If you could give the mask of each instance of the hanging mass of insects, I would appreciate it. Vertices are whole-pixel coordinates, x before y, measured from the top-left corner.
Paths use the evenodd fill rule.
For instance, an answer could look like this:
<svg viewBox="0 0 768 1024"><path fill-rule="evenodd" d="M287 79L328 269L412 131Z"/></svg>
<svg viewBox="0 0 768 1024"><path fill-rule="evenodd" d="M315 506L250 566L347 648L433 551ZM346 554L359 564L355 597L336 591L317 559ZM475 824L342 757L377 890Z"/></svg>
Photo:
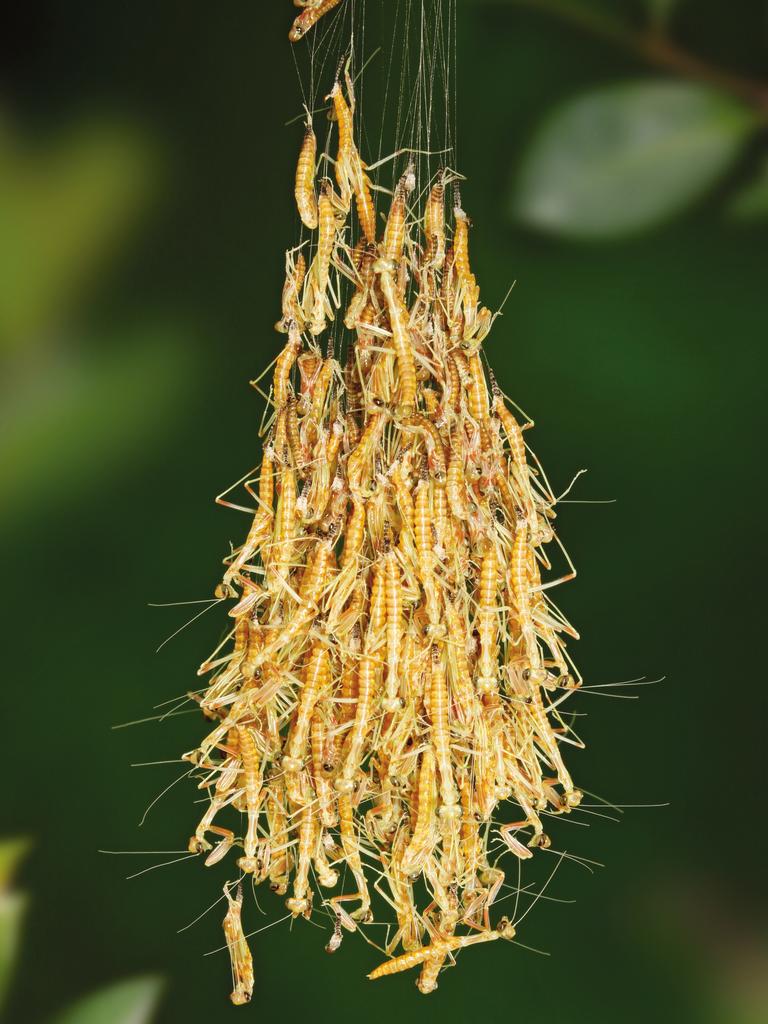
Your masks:
<svg viewBox="0 0 768 1024"><path fill-rule="evenodd" d="M230 858L239 874L226 884L225 936L234 976L233 1003L251 999L254 972L242 921L251 884L267 883L294 918L312 918L327 929L327 952L337 951L345 933L359 933L380 950L369 979L419 967L417 988L427 994L464 947L515 937L517 924L494 907L509 869L551 845L541 817L570 813L581 801L562 756L563 744L581 745L562 715L563 704L582 683L564 644L578 635L549 597L552 587L575 575L554 529L556 498L525 440L530 421L512 411L484 358L483 344L496 318L482 303L470 258L470 222L460 195L447 81L454 3L425 0L413 20L421 40L412 96L402 94L394 156L366 164L356 59L365 8L359 0L295 0L302 9L289 32L292 43L307 50L317 94L308 104L295 177L295 199L304 237L288 254L278 329L287 339L274 365L260 466L240 482L252 501L222 496L220 502L254 515L244 542L230 554L216 597L229 603L232 630L199 671L210 683L194 694L210 731L187 755L207 800L188 846L209 866ZM444 96L445 129L438 145L432 129L437 96ZM399 167L388 190L377 179L376 166ZM321 119L329 134L322 152L315 129ZM566 567L558 576L548 552Z"/></svg>

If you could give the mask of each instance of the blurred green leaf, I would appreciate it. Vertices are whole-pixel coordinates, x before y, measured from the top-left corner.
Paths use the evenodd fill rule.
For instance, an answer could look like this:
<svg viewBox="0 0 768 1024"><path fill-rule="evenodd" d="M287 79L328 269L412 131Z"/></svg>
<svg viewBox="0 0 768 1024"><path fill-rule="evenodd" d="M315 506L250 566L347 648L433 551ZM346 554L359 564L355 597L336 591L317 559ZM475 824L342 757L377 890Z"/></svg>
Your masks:
<svg viewBox="0 0 768 1024"><path fill-rule="evenodd" d="M680 6L681 0L646 0L653 25L664 27L668 24L676 9Z"/></svg>
<svg viewBox="0 0 768 1024"><path fill-rule="evenodd" d="M101 487L111 476L128 472L143 460L147 452L156 450L166 426L173 421L189 391L195 358L188 339L180 339L178 329L155 326L127 335L106 351L71 359L60 357L38 367L37 373L10 389L0 404L0 473L6 497L0 508L0 523L5 528L9 520L29 517L36 507L45 510L46 517L84 491Z"/></svg>
<svg viewBox="0 0 768 1024"><path fill-rule="evenodd" d="M162 982L158 977L147 976L127 980L113 985L79 1001L73 1006L55 1017L51 1024L149 1024L157 1008L162 990Z"/></svg>
<svg viewBox="0 0 768 1024"><path fill-rule="evenodd" d="M2 1007L12 976L18 951L21 925L28 898L23 894L8 892L7 888L18 864L30 848L32 842L25 838L14 838L0 841L0 1007Z"/></svg>
<svg viewBox="0 0 768 1024"><path fill-rule="evenodd" d="M566 103L552 115L539 132L525 158L512 196L511 213L520 221L538 229L575 238L610 238L634 232L664 220L706 192L729 168L757 123L757 117L744 106L711 89L690 83L667 81L642 81L601 88Z"/></svg>
<svg viewBox="0 0 768 1024"><path fill-rule="evenodd" d="M0 1009L3 1004L10 984L18 952L22 920L27 904L27 899L24 894L3 892L0 896Z"/></svg>
<svg viewBox="0 0 768 1024"><path fill-rule="evenodd" d="M150 178L150 156L145 142L131 129L110 123L97 123L79 127L58 140L36 147L18 142L6 127L0 134L0 344L3 348L27 346L54 327L98 271L138 212L145 199Z"/></svg>
<svg viewBox="0 0 768 1024"><path fill-rule="evenodd" d="M736 193L729 203L727 209L728 213L733 219L746 222L765 220L768 216L768 160L762 167L757 177Z"/></svg>
<svg viewBox="0 0 768 1024"><path fill-rule="evenodd" d="M0 890L7 889L19 863L30 849L32 844L30 839L23 837L18 838L0 840Z"/></svg>

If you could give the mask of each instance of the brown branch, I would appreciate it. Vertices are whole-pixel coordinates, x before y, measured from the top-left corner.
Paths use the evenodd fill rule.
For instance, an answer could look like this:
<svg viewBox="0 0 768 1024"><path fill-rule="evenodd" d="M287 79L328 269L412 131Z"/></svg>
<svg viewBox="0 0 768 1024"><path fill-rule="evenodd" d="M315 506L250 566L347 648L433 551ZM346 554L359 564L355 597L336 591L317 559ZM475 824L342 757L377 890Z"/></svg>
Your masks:
<svg viewBox="0 0 768 1024"><path fill-rule="evenodd" d="M654 65L674 72L684 77L716 87L758 108L768 118L768 83L736 74L716 67L683 49L663 35L658 29L637 32L631 29L618 19L586 9L566 0L481 0L482 3L513 4L556 17L594 36L619 45Z"/></svg>
<svg viewBox="0 0 768 1024"><path fill-rule="evenodd" d="M685 77L706 83L729 93L759 108L764 115L768 115L768 83L742 76L720 69L689 53L655 31L642 34L633 34L632 45L636 52L650 62L678 73Z"/></svg>

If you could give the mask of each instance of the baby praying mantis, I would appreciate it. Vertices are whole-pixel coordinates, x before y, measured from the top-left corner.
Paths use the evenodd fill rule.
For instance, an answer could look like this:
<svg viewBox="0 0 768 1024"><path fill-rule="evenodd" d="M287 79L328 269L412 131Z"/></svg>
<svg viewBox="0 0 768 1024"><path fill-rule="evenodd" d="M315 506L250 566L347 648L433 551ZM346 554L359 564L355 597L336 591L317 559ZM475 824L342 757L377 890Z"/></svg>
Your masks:
<svg viewBox="0 0 768 1024"><path fill-rule="evenodd" d="M368 974L368 978L372 980L411 969L422 964L431 969L422 973L419 986L422 993L428 993L437 988L437 974L448 956L462 949L501 938L512 939L515 931L506 919L502 919L497 930L482 931L475 935L455 936L445 936L435 935L430 944L385 962Z"/></svg>
<svg viewBox="0 0 768 1024"><path fill-rule="evenodd" d="M254 985L254 979L251 953L244 935L241 918L243 899L242 884L237 887L236 897L232 897L229 883L225 883L223 891L227 901L228 908L223 923L224 934L230 959L234 986L230 998L234 1005L243 1005L251 1001Z"/></svg>
<svg viewBox="0 0 768 1024"><path fill-rule="evenodd" d="M304 9L295 19L289 33L289 39L293 44L300 40L328 13L339 4L342 0L309 0L300 4Z"/></svg>
<svg viewBox="0 0 768 1024"><path fill-rule="evenodd" d="M419 186L414 162L398 178L386 216L375 219L376 165L365 166L358 147L361 134L350 69L340 65L327 99L332 116L328 142L320 155L309 112L292 187L304 237L286 256L280 331L285 337L265 392L264 451L239 483L250 497L240 505L228 488L218 502L251 515L243 542L228 554L216 598L229 602L230 628L199 671L206 685L193 696L208 719L200 744L185 756L207 800L188 847L211 867L237 847L237 865L254 887L264 882L283 899L291 919L324 916L333 923L328 952L338 949L344 932L368 936L369 925L389 927L381 946L390 958L369 974L374 979L418 967L419 992L434 992L441 972L464 948L515 935L505 918L492 927L491 914L506 877L502 855L518 868L551 843L543 825L550 817L577 813L581 797L566 766L565 745L582 745L561 705L581 682L566 645L579 636L551 598L552 588L576 573L554 529L557 499L525 439L529 421L516 415L484 363L483 343L496 317L479 304L479 287L470 262L470 221L456 192L452 218L445 215L445 189L456 173L440 168ZM254 974L241 926L242 889L227 885L225 931L233 966L235 1003L250 999ZM335 4L309 0L298 14L293 34L304 35ZM568 562L561 577L550 566ZM316 177L324 161L330 177Z"/></svg>

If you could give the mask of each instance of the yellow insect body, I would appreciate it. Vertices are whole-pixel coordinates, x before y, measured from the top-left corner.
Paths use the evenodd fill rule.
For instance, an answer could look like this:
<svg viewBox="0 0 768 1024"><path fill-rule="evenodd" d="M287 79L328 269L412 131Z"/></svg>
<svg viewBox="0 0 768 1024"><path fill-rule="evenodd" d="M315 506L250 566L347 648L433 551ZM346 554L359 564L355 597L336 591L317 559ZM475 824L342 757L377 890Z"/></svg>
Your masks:
<svg viewBox="0 0 768 1024"><path fill-rule="evenodd" d="M237 862L243 871L252 872L256 869L256 851L258 840L258 822L262 793L262 759L251 729L247 727L239 727L237 731L242 768L243 780L248 821L248 827L243 846L244 856Z"/></svg>
<svg viewBox="0 0 768 1024"><path fill-rule="evenodd" d="M385 711L398 710L401 705L401 700L398 694L400 685L399 668L400 650L402 642L403 620L403 605L400 573L395 553L390 551L385 560L385 589L387 632L387 665L386 698L383 705Z"/></svg>
<svg viewBox="0 0 768 1024"><path fill-rule="evenodd" d="M425 206L424 225L424 232L427 243L425 258L427 265L431 267L441 267L445 258L445 226L444 203L444 185L441 179L431 189Z"/></svg>
<svg viewBox="0 0 768 1024"><path fill-rule="evenodd" d="M446 807L457 803L458 797L453 774L450 746L448 691L444 661L440 649L433 644L431 660L430 716L431 724L431 740L434 751L440 782L440 797L443 805L441 812Z"/></svg>
<svg viewBox="0 0 768 1024"><path fill-rule="evenodd" d="M398 414L404 417L410 416L415 408L416 384L415 358L408 328L408 314L395 285L393 276L387 269L380 273L381 286L387 305L392 336L392 344L396 355L399 381L399 399Z"/></svg>
<svg viewBox="0 0 768 1024"><path fill-rule="evenodd" d="M310 121L307 125L297 164L295 186L295 196L297 208L302 222L308 229L315 230L318 225L318 207L314 183L317 147L316 137Z"/></svg>
<svg viewBox="0 0 768 1024"><path fill-rule="evenodd" d="M284 333L288 331L292 324L296 324L300 329L304 329L305 323L303 310L301 306L301 292L306 273L306 263L303 253L299 252L294 260L293 251L289 250L286 254L285 279L282 294L282 300L281 304L282 316L275 326L277 330Z"/></svg>
<svg viewBox="0 0 768 1024"><path fill-rule="evenodd" d="M481 564L478 592L478 619L477 626L480 643L480 655L478 663L477 687L482 693L497 688L498 650L498 617L497 600L499 567L498 554L494 544L488 543Z"/></svg>
<svg viewBox="0 0 768 1024"><path fill-rule="evenodd" d="M380 977L404 971L434 958L440 958L443 962L448 954L471 945L495 940L500 937L499 933L494 931L488 931L473 935L445 938L435 938L432 944L386 962L368 974L368 978L373 980Z"/></svg>
<svg viewBox="0 0 768 1024"><path fill-rule="evenodd" d="M242 925L241 914L243 899L242 886L238 887L236 898L231 897L229 885L224 885L224 891L228 906L227 912L223 922L225 941L229 952L234 985L230 998L234 1005L243 1005L251 1001L254 984L252 956L246 940Z"/></svg>
<svg viewBox="0 0 768 1024"><path fill-rule="evenodd" d="M312 716L317 702L330 681L330 668L327 648L318 641L312 649L306 667L295 720L286 745L286 754L283 759L283 767L287 769L298 770L301 766L305 756Z"/></svg>
<svg viewBox="0 0 768 1024"><path fill-rule="evenodd" d="M323 17L339 4L342 0L319 0L319 2L307 6L295 19L289 33L289 39L293 44L302 39L317 23Z"/></svg>
<svg viewBox="0 0 768 1024"><path fill-rule="evenodd" d="M289 397L289 380L291 371L302 346L301 337L295 324L289 328L289 339L276 362L273 380L273 401L276 408L280 411L287 404Z"/></svg>
<svg viewBox="0 0 768 1024"><path fill-rule="evenodd" d="M382 268L392 273L396 271L403 254L406 230L406 188L402 179L395 192L386 223L384 235L380 247L380 258L382 262Z"/></svg>
<svg viewBox="0 0 768 1024"><path fill-rule="evenodd" d="M321 184L318 206L318 225L317 248L309 276L310 287L308 291L310 302L308 312L311 335L319 335L325 330L328 314L332 315L328 294L331 260L336 242L338 227L336 212L331 196L330 184L325 182Z"/></svg>
<svg viewBox="0 0 768 1024"><path fill-rule="evenodd" d="M416 816L410 840L403 854L402 863L403 871L408 875L417 874L436 841L436 800L437 796L435 754L431 746L422 753L415 794Z"/></svg>

